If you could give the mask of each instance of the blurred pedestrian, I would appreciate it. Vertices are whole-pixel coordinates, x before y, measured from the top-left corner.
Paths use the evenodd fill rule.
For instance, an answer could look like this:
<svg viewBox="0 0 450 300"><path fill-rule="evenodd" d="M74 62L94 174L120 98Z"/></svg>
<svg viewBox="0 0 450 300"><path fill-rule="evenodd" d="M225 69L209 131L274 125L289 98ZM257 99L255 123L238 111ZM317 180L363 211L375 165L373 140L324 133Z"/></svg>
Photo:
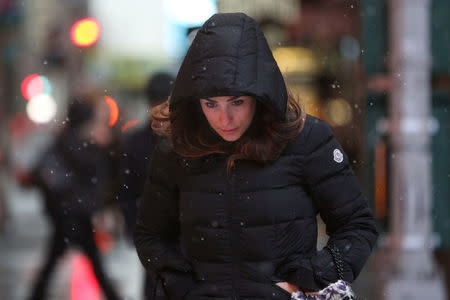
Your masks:
<svg viewBox="0 0 450 300"><path fill-rule="evenodd" d="M118 199L125 219L126 230L130 239L132 239L136 221L137 209L140 195L141 196L147 176L147 169L151 155L159 137L154 133L149 119L149 121L139 128L127 135L123 143L124 154L121 159L120 176L120 191ZM154 107L166 101L172 89L174 77L167 72L159 72L152 75L149 79L145 89L145 95L148 102L149 112ZM152 299L153 280L150 275L146 275L144 281L144 298L147 300Z"/></svg>
<svg viewBox="0 0 450 300"><path fill-rule="evenodd" d="M69 246L77 246L90 259L94 272L107 299L120 299L102 267L100 255L94 240L94 229L91 222L93 216L101 207L110 192L109 188L113 179L113 163L108 154L113 140L113 134L108 125L109 112L101 97L94 93L72 101L69 106L66 126L48 149L39 160L32 172L32 181L42 190L45 203L45 208L50 220L53 231L44 263L31 292L30 299L46 299L45 295L51 274L58 260L62 256Z"/></svg>
<svg viewBox="0 0 450 300"><path fill-rule="evenodd" d="M120 176L121 182L121 188L119 196L119 201L124 215L128 237L132 238L136 221L137 205L143 189L147 175L147 169L150 157L158 138L151 127L150 118L144 125L131 132L124 137L123 148L124 154L120 161L121 165L121 172ZM172 89L174 77L166 72L158 72L150 77L145 89L145 94L148 105L149 112L154 107L166 101Z"/></svg>
<svg viewBox="0 0 450 300"><path fill-rule="evenodd" d="M158 277L155 293L161 299L290 299L295 291L314 293L327 287L334 288L340 278L350 283L356 278L371 252L377 236L374 220L345 154L328 126L320 120L304 113L294 97L288 93L284 80L261 31L253 19L241 13L213 15L199 30L179 70L170 99L169 125L166 130L170 143L160 143L151 157L148 180L139 210L135 234L135 243L140 260L147 269L156 273ZM327 246L323 250L317 251L317 213L321 214L330 236Z"/></svg>

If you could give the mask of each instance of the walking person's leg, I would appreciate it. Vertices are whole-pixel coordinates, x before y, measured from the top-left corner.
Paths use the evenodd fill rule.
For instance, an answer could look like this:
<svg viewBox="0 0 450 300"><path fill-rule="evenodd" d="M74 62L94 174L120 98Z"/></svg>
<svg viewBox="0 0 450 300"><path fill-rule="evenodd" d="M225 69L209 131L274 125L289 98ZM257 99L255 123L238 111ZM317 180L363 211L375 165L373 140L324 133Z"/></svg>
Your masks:
<svg viewBox="0 0 450 300"><path fill-rule="evenodd" d="M94 240L93 235L93 228L89 218L88 218L81 222L79 227L80 231L80 237L79 244L83 251L91 261L94 273L105 295L106 299L111 300L121 299L120 298L107 276L102 265L99 252Z"/></svg>

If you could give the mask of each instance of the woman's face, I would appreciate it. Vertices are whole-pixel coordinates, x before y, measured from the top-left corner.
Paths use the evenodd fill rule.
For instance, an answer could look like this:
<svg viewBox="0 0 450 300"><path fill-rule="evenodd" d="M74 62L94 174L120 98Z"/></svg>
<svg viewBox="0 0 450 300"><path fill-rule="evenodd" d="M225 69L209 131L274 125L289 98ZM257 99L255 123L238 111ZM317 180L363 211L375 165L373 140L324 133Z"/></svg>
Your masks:
<svg viewBox="0 0 450 300"><path fill-rule="evenodd" d="M249 127L253 119L255 113L256 101L252 96L219 96L204 99L200 99L202 110L210 125L214 130L218 134L226 141L232 142L238 140L245 132Z"/></svg>

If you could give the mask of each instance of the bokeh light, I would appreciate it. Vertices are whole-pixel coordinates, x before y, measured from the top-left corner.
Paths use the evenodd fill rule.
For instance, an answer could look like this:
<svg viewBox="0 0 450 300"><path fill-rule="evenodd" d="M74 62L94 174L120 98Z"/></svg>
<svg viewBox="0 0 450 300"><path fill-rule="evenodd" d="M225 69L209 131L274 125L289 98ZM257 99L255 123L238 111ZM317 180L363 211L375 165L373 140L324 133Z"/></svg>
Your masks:
<svg viewBox="0 0 450 300"><path fill-rule="evenodd" d="M125 132L129 129L139 124L139 121L137 120L129 120L131 121L127 121L124 125L121 130L121 132Z"/></svg>
<svg viewBox="0 0 450 300"><path fill-rule="evenodd" d="M45 94L50 95L52 90L51 84L47 77L41 75L35 74L31 74L26 77L22 82L21 87L21 91L24 98L28 100L41 94Z"/></svg>
<svg viewBox="0 0 450 300"><path fill-rule="evenodd" d="M54 100L50 95L45 94L41 94L34 97L27 103L26 110L27 114L30 119L36 123L47 123L55 117L57 109L57 106Z"/></svg>
<svg viewBox="0 0 450 300"><path fill-rule="evenodd" d="M83 47L87 47L92 45L98 41L100 34L100 24L96 19L92 18L86 18L76 22L72 27L71 32L71 38L73 43L78 46Z"/></svg>
<svg viewBox="0 0 450 300"><path fill-rule="evenodd" d="M320 67L315 56L314 52L309 49L301 47L279 47L273 50L273 55L282 73L288 73L313 74L319 73Z"/></svg>
<svg viewBox="0 0 450 300"><path fill-rule="evenodd" d="M345 99L341 98L332 99L327 102L325 108L327 119L331 126L344 126L351 122L353 118L352 108L349 103Z"/></svg>
<svg viewBox="0 0 450 300"><path fill-rule="evenodd" d="M114 99L108 96L105 96L105 100L109 107L110 111L110 116L109 120L108 125L112 127L116 122L118 118L119 114L119 110L117 105Z"/></svg>
<svg viewBox="0 0 450 300"><path fill-rule="evenodd" d="M25 77L26 78L22 81L21 88L22 94L25 99L29 100L34 96L43 92L43 84L39 79L39 75L37 74L32 74Z"/></svg>

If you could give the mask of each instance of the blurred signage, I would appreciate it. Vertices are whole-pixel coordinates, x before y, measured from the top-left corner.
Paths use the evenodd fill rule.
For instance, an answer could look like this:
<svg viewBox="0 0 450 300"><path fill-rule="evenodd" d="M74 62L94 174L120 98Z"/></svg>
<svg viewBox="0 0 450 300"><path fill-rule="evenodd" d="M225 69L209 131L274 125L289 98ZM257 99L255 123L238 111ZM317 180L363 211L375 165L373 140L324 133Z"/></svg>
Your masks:
<svg viewBox="0 0 450 300"><path fill-rule="evenodd" d="M285 23L299 16L300 10L300 1L296 0L248 0L244 1L240 0L218 0L217 5L218 11L222 13L229 12L243 12L250 16L256 20L259 21L263 19L271 19L281 23Z"/></svg>

